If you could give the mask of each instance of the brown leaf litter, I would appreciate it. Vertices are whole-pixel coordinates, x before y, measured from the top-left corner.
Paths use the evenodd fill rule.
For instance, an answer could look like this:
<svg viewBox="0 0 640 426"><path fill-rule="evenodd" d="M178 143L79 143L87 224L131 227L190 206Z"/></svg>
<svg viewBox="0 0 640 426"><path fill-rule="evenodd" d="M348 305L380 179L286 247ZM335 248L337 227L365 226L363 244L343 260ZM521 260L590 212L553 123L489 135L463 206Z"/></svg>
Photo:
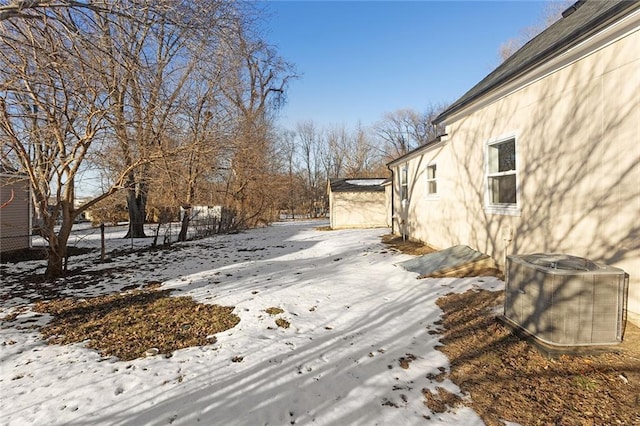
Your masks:
<svg viewBox="0 0 640 426"><path fill-rule="evenodd" d="M474 409L488 426L502 426L506 420L524 425L640 425L640 329L627 322L624 339L616 351L600 353L596 355L563 355L555 359L547 358L496 319L496 312L504 304L504 291L470 290L462 294L450 294L436 301L444 313L440 325L443 329L442 346L438 347L450 360L450 372L430 376L440 383L446 377L458 385L463 393L472 397L463 399L438 386L435 391L423 390L424 402L433 413L445 412L463 403ZM383 241L390 247L409 254L420 255L434 251L429 245L420 249L421 242L405 241L396 236L384 236ZM500 270L473 271L472 276L494 276L504 279Z"/></svg>
<svg viewBox="0 0 640 426"><path fill-rule="evenodd" d="M229 307L196 303L191 297L171 297L168 290L159 291L150 289L84 299L59 299L35 304L34 311L52 314L53 318L50 323L42 327L41 331L50 344L67 344L87 341L87 347L98 350L104 357L115 356L122 360L130 360L145 356L148 350L156 348L158 353L168 356L174 351L183 348L210 344L215 342L215 334L234 327L241 320L233 313L234 307Z"/></svg>
<svg viewBox="0 0 640 426"><path fill-rule="evenodd" d="M470 290L462 294L452 294L439 299L437 303L444 310L443 321L444 332L440 349L449 359L451 364L450 379L471 396L471 402L464 402L475 410L487 425L503 425L504 420L526 425L640 425L640 330L627 323L627 336L618 351L588 356L563 355L555 359L545 357L528 343L516 336L496 318L494 307L502 305L504 292Z"/></svg>

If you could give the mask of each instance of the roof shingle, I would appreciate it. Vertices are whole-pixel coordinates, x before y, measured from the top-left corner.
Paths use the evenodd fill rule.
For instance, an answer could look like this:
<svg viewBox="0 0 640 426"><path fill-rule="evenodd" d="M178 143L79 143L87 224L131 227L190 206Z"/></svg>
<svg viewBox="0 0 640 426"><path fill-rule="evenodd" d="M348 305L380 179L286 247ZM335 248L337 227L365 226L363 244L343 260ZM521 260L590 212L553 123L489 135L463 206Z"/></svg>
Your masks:
<svg viewBox="0 0 640 426"><path fill-rule="evenodd" d="M384 178L343 178L339 179L332 179L330 182L330 187L332 192L384 192L385 188L381 185L387 180Z"/></svg>
<svg viewBox="0 0 640 426"><path fill-rule="evenodd" d="M454 113L459 111L474 101L496 88L521 75L536 66L560 54L591 35L605 26L625 15L634 9L640 7L640 1L620 0L590 0L575 2L572 13L565 13L563 18L557 21L522 47L438 116L433 122L437 124L441 123Z"/></svg>

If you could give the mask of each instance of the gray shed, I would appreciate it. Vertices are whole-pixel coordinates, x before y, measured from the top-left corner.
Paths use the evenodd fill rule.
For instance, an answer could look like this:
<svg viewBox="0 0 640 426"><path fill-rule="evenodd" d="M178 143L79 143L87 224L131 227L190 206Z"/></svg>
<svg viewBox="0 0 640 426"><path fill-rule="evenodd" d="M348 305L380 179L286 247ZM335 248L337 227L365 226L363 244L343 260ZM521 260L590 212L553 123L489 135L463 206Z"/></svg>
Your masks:
<svg viewBox="0 0 640 426"><path fill-rule="evenodd" d="M9 173L0 171L0 252L3 253L32 247L31 246L31 224L32 218L29 180L23 175L15 173Z"/></svg>

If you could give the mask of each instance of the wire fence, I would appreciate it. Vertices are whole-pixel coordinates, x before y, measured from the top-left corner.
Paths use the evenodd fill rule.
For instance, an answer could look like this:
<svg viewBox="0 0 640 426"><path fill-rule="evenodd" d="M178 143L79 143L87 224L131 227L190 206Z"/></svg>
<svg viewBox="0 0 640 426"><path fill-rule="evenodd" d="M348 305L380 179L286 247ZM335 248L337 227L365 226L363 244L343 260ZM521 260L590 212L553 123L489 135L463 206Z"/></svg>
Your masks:
<svg viewBox="0 0 640 426"><path fill-rule="evenodd" d="M108 250L119 249L138 249L171 244L178 242L182 226L182 222L173 222L153 224L145 224L144 228L146 236L141 238L126 238L129 227L127 222L104 227L104 244ZM222 217L210 217L191 220L186 231L185 240L191 240L203 238L217 234L227 233L233 230L234 218L230 215L222 215ZM92 226L89 222L74 224L67 244L68 248L84 249L89 248L100 248L102 244L102 235L101 226ZM0 235L0 245L5 248L1 252L9 252L12 248L12 242L20 240L22 245L18 248L28 248L24 241L30 239L30 247L35 248L45 247L49 244L42 236L35 234ZM53 229L57 232L61 228L57 227Z"/></svg>

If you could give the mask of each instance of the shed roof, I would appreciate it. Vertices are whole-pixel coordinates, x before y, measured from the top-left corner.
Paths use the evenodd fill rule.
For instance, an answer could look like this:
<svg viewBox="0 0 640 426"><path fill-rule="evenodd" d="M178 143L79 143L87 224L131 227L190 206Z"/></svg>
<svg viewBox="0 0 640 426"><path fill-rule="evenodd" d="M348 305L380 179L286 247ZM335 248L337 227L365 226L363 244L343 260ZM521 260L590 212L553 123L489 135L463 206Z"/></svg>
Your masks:
<svg viewBox="0 0 640 426"><path fill-rule="evenodd" d="M537 66L564 52L632 11L640 7L640 1L618 0L580 0L563 13L563 18L557 21L526 44L439 115L432 121L436 124L441 123L454 113L459 111L474 101L496 88L516 78Z"/></svg>
<svg viewBox="0 0 640 426"><path fill-rule="evenodd" d="M384 178L342 178L338 179L332 179L330 182L330 188L332 192L384 192L385 188L381 185L387 180Z"/></svg>

